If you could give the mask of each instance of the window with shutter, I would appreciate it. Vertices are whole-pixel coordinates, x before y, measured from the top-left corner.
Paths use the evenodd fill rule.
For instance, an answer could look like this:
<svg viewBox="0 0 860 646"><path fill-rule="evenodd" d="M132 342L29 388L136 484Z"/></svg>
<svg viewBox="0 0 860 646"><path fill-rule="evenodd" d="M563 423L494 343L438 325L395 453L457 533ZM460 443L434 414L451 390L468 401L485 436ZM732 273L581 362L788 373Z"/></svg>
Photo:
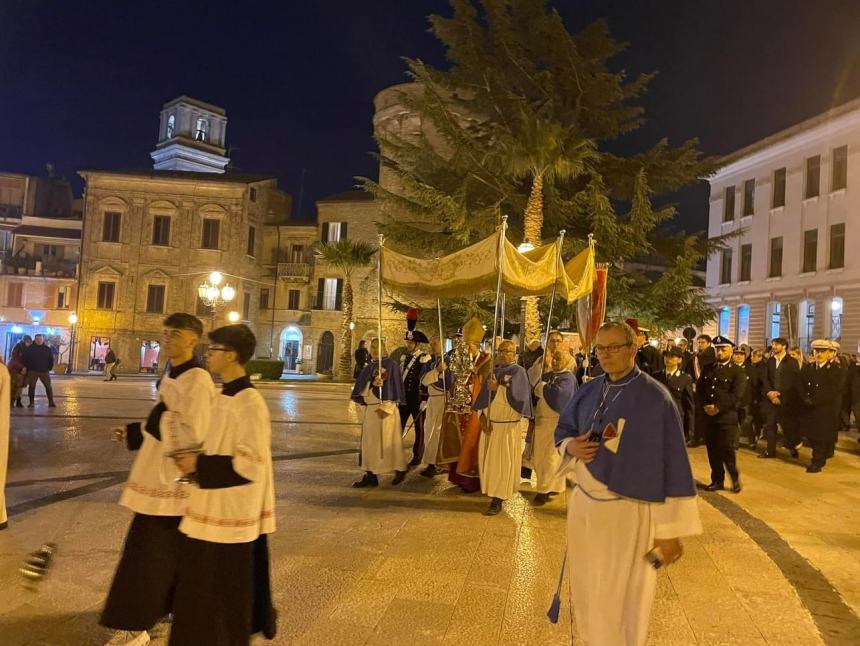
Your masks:
<svg viewBox="0 0 860 646"><path fill-rule="evenodd" d="M321 224L321 241L328 242L329 238L329 223L326 222Z"/></svg>
<svg viewBox="0 0 860 646"><path fill-rule="evenodd" d="M218 250L219 246L220 221L218 219L210 218L205 218L203 221L203 225L201 247L204 249Z"/></svg>
<svg viewBox="0 0 860 646"><path fill-rule="evenodd" d="M99 282L97 290L97 309L113 309L114 305L115 286L115 282Z"/></svg>
<svg viewBox="0 0 860 646"><path fill-rule="evenodd" d="M243 297L243 320L250 320L251 306L251 296L252 296L250 292L244 292Z"/></svg>
<svg viewBox="0 0 860 646"><path fill-rule="evenodd" d="M102 241L109 242L119 242L120 238L120 232L121 214L117 212L107 212L104 214L103 225L103 234Z"/></svg>
<svg viewBox="0 0 860 646"><path fill-rule="evenodd" d="M323 301L325 282L325 278L319 278L318 283L316 295L315 309L320 310L323 308Z"/></svg>
<svg viewBox="0 0 860 646"><path fill-rule="evenodd" d="M334 309L339 311L342 310L343 280L344 279L337 279L336 286L336 291Z"/></svg>
<svg viewBox="0 0 860 646"><path fill-rule="evenodd" d="M164 313L165 285L149 285L147 294L146 309L146 313Z"/></svg>
<svg viewBox="0 0 860 646"><path fill-rule="evenodd" d="M348 224L347 222L344 222L340 223L340 235L338 239L341 240L346 240L347 238L347 232Z"/></svg>

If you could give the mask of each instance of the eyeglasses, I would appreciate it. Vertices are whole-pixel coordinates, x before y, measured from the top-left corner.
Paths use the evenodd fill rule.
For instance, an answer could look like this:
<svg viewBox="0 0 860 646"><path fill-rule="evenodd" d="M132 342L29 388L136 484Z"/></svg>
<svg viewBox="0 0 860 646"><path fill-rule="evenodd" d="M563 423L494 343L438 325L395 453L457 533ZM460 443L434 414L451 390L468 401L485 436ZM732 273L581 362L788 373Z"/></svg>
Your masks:
<svg viewBox="0 0 860 646"><path fill-rule="evenodd" d="M594 352L599 353L615 354L619 352L624 348L628 347L632 345L631 343L627 343L623 344L597 345L594 346Z"/></svg>
<svg viewBox="0 0 860 646"><path fill-rule="evenodd" d="M208 347L206 352L228 352L233 351L229 348L221 347Z"/></svg>

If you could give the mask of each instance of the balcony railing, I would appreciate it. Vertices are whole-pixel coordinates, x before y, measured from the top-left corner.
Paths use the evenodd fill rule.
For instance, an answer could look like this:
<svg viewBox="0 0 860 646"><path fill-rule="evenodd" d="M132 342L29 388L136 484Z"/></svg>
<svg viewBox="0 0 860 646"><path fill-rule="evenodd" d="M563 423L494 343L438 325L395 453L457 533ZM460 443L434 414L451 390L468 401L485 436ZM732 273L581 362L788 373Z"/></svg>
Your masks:
<svg viewBox="0 0 860 646"><path fill-rule="evenodd" d="M73 278L77 277L78 263L72 260L63 260L49 257L44 259L39 259L32 257L23 257L19 255L12 255L8 252L0 255L0 266L3 274L30 276Z"/></svg>
<svg viewBox="0 0 860 646"><path fill-rule="evenodd" d="M277 272L278 278L295 281L308 282L310 277L311 267L309 263L278 263L278 268Z"/></svg>

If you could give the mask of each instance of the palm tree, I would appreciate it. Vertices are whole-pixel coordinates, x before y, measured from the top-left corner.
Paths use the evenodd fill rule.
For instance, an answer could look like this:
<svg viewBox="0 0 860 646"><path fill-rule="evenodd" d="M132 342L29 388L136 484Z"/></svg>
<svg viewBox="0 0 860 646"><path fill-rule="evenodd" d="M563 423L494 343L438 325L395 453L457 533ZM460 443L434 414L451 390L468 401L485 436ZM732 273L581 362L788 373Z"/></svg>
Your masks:
<svg viewBox="0 0 860 646"><path fill-rule="evenodd" d="M501 138L499 150L502 155L501 164L510 175L519 179L531 179L532 184L523 219L524 243L536 246L541 244L544 206L544 183L561 182L572 179L583 173L589 161L595 157L594 142L577 136L573 128L546 121L521 109L518 132ZM537 297L528 297L526 303L525 340L539 338L541 326Z"/></svg>
<svg viewBox="0 0 860 646"><path fill-rule="evenodd" d="M375 246L364 242L348 240L344 239L336 242L325 242L318 245L315 254L318 259L337 269L343 276L344 281L342 299L341 352L338 364L337 374L340 379L347 380L352 376L352 332L349 325L353 318L353 292L351 282L352 273L357 269L369 266L377 250Z"/></svg>

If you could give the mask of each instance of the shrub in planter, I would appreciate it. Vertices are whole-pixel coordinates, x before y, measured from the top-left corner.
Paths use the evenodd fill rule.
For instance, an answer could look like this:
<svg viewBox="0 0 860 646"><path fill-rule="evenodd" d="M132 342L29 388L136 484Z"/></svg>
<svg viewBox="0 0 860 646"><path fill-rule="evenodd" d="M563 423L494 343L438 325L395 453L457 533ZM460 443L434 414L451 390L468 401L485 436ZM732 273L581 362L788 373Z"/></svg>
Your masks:
<svg viewBox="0 0 860 646"><path fill-rule="evenodd" d="M263 379L272 380L280 380L284 367L284 361L279 360L259 359L251 359L245 365L245 370L249 375L260 374Z"/></svg>

